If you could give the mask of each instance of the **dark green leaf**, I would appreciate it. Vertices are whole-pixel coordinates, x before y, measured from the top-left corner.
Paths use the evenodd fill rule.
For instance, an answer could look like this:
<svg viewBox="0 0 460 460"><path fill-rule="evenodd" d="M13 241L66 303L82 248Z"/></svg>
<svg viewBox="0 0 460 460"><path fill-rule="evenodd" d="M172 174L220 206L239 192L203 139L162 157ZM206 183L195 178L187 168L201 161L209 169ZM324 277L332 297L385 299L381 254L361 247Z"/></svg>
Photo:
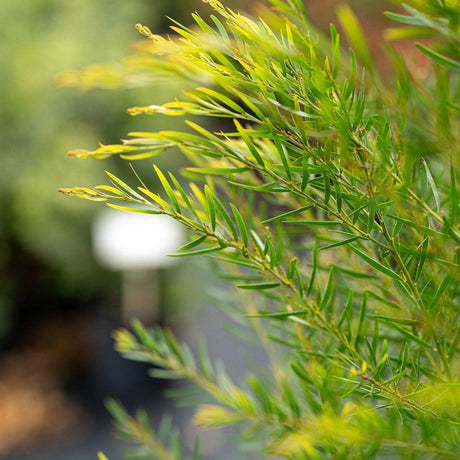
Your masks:
<svg viewBox="0 0 460 460"><path fill-rule="evenodd" d="M230 207L231 207L238 227L240 232L241 237L245 246L247 247L249 241L248 232L245 222L242 216L238 210L233 203L230 203Z"/></svg>
<svg viewBox="0 0 460 460"><path fill-rule="evenodd" d="M225 248L219 247L213 247L211 248L207 248L194 251L185 252L177 254L170 254L169 257L184 257L197 255L206 254L214 252L220 251Z"/></svg>
<svg viewBox="0 0 460 460"><path fill-rule="evenodd" d="M262 283L258 284L243 284L235 286L241 289L263 290L268 289L272 289L277 287L281 284L277 283Z"/></svg>
<svg viewBox="0 0 460 460"><path fill-rule="evenodd" d="M377 261L361 250L351 245L347 246L354 252L362 259L365 261L375 269L380 272L392 278L392 279L404 282L404 279L390 268L383 265Z"/></svg>
<svg viewBox="0 0 460 460"><path fill-rule="evenodd" d="M284 219L284 218L298 213L307 211L313 208L313 206L309 205L311 206L306 206L280 214L271 218L262 221L261 223L263 224L271 222L277 220Z"/></svg>
<svg viewBox="0 0 460 460"><path fill-rule="evenodd" d="M178 249L179 252L187 251L191 249L192 249L200 244L207 239L207 235L204 235L190 242L183 246Z"/></svg>

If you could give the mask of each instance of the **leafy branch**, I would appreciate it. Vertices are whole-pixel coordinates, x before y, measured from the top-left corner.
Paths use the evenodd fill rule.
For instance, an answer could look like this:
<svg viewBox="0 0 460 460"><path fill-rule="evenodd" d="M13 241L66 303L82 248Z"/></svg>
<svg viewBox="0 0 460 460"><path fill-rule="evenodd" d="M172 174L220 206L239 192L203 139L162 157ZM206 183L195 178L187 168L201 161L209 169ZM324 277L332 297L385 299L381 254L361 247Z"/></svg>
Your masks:
<svg viewBox="0 0 460 460"><path fill-rule="evenodd" d="M135 336L124 329L116 334L117 348L124 356L161 366L152 372L156 377L185 377L216 401L197 410L196 423L208 427L242 424L242 437L263 440L259 450L287 458L373 458L381 452L425 453L428 458L450 458L456 453L458 429L459 299L458 245L460 240L457 157L459 75L455 63L459 56L454 46L458 42L457 13L447 1L403 6L409 15L387 14L390 18L411 27L387 32L388 39L430 37L431 45L417 47L433 61L429 82L416 77L395 50L390 51L398 76L394 84L379 76L356 17L347 6L337 12L354 51L342 51L338 32L332 25L329 46L324 37L316 39L298 0L271 0L275 10L256 20L210 0L214 13L208 22L194 13L195 27L185 27L173 21L171 38L156 35L143 25L136 26L146 39L139 53L117 68L121 81L150 83L164 77L183 83L184 91L172 102L128 108L130 115L186 117L183 131L135 132L120 144L102 145L92 151L79 149L68 153L71 157L102 159L115 155L127 160L146 160L178 147L192 164L181 173L189 183L153 165L161 191L149 189L138 176L137 188L107 172L111 185L60 189L63 194L104 202L118 210L170 216L188 228L193 238L172 256L208 255L228 283L237 288L245 309L232 308L234 320L259 336L271 359L272 374L249 377L245 385L234 385L223 369L214 369L205 353L196 358L167 331L145 329L134 322ZM86 71L64 75L64 80L88 86ZM129 437L156 450L155 441L144 440L133 428ZM157 457L166 459L167 451L160 444ZM208 122L198 123L196 117L207 117Z"/></svg>

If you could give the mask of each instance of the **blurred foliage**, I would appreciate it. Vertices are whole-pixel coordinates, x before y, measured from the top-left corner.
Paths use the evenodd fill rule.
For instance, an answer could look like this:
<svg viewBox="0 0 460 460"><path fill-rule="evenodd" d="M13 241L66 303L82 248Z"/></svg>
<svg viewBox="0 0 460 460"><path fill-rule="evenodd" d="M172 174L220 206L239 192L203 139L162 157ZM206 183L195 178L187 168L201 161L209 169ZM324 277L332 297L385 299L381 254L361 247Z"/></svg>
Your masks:
<svg viewBox="0 0 460 460"><path fill-rule="evenodd" d="M0 116L2 139L0 187L0 325L7 327L7 317L21 304L36 312L59 306L63 297L88 298L104 285L108 278L94 264L90 241L90 226L95 210L85 206L72 204L56 193L64 177L66 183L100 180L102 174L89 163L75 163L69 168L69 160L62 154L78 143L91 146L97 141L119 141L119 133L129 130L134 120L124 111L129 101L150 98L149 94L138 90L122 91L114 98L102 91L84 92L56 88L56 77L64 70L102 61L118 61L139 36L133 25L141 19L161 30L166 12L179 15L189 1L107 0L70 2L65 0L3 0L0 15L0 38L3 44L0 59ZM121 164L115 160L110 167L119 170ZM157 97L159 90L148 90Z"/></svg>

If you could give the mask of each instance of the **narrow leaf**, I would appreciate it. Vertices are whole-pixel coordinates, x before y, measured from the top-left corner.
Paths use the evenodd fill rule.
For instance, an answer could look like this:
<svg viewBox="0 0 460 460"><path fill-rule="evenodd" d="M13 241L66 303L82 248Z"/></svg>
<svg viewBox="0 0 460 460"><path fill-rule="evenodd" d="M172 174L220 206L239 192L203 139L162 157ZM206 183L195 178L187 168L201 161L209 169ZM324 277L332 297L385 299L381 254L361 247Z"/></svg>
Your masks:
<svg viewBox="0 0 460 460"><path fill-rule="evenodd" d="M247 247L249 242L248 233L246 225L242 216L238 210L233 203L230 203L230 207L231 207L238 227L240 232L241 237L245 246Z"/></svg>
<svg viewBox="0 0 460 460"><path fill-rule="evenodd" d="M208 235L204 235L190 242L183 246L178 249L179 252L187 251L197 246L206 240L207 236Z"/></svg>
<svg viewBox="0 0 460 460"><path fill-rule="evenodd" d="M374 268L380 272L396 280L400 281L404 283L404 279L399 275L389 268L383 265L359 249L354 246L351 245L347 246L361 258Z"/></svg>
<svg viewBox="0 0 460 460"><path fill-rule="evenodd" d="M135 213L150 214L154 215L161 214L160 212L153 209L137 208L134 207L122 206L111 203L106 203L106 205L114 209L131 212Z"/></svg>
<svg viewBox="0 0 460 460"><path fill-rule="evenodd" d="M179 213L181 212L181 209L176 197L168 181L164 175L159 168L155 165L153 165L156 172L166 193L168 196L175 210Z"/></svg>
<svg viewBox="0 0 460 460"><path fill-rule="evenodd" d="M237 129L246 145L258 164L262 166L266 166L259 152L249 136L245 131L245 130L242 126L237 119L234 119L234 123Z"/></svg>
<svg viewBox="0 0 460 460"><path fill-rule="evenodd" d="M191 251L182 253L170 254L169 257L184 257L197 255L206 254L223 250L225 248L219 247L213 247L211 248L207 248L194 251Z"/></svg>
<svg viewBox="0 0 460 460"><path fill-rule="evenodd" d="M222 175L242 173L245 172L250 171L250 168L243 167L241 168L203 168L193 167L189 167L185 170L197 173L213 175Z"/></svg>
<svg viewBox="0 0 460 460"><path fill-rule="evenodd" d="M333 243L319 248L319 251L325 250L337 247L344 245L348 245L354 241L362 237L358 236L354 236L354 237Z"/></svg>
<svg viewBox="0 0 460 460"><path fill-rule="evenodd" d="M211 227L213 231L215 230L216 226L216 210L214 202L214 198L210 189L207 184L206 186L205 184L204 190L207 203L207 206L210 218Z"/></svg>
<svg viewBox="0 0 460 460"><path fill-rule="evenodd" d="M306 292L307 296L309 296L310 295L313 288L314 282L318 267L318 249L316 241L313 243L312 258L312 269L311 271L309 283Z"/></svg>
<svg viewBox="0 0 460 460"><path fill-rule="evenodd" d="M276 288L277 287L281 285L278 283L263 283L259 284L243 284L235 286L241 289L242 289L263 290Z"/></svg>
<svg viewBox="0 0 460 460"><path fill-rule="evenodd" d="M313 208L313 206L309 205L311 206L306 206L290 211L287 212L262 221L260 222L263 224L282 219L289 216L302 212L307 211Z"/></svg>
<svg viewBox="0 0 460 460"><path fill-rule="evenodd" d="M460 72L460 62L459 62L441 54L419 43L418 42L415 46L421 51L436 62L442 65L453 69Z"/></svg>

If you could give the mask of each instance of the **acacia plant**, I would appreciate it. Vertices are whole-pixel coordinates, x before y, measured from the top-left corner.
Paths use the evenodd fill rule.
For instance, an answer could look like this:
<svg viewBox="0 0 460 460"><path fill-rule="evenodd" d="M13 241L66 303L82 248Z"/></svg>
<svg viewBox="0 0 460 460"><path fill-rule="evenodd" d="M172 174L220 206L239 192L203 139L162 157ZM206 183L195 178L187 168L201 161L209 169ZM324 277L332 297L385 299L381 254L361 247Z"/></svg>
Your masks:
<svg viewBox="0 0 460 460"><path fill-rule="evenodd" d="M205 0L216 12L206 20L194 13L195 27L187 28L173 21L171 37L154 35L146 26L136 26L147 39L138 49L139 53L117 67L107 67L95 83L104 85L104 77L122 84L151 84L167 78L184 88L175 100L165 104L130 108L131 115L184 116L186 125L182 131L136 132L119 145L102 145L94 151L78 150L69 153L74 157L102 159L116 154L129 161L148 159L178 146L192 164L180 179L152 165L163 190L151 191L138 176L123 180L107 172L111 185L62 189L63 194L99 201L123 211L168 215L188 228L190 240L175 256L206 255L222 274L234 304L228 310L242 333L255 337L268 354L269 366L248 376L244 382L233 382L223 368L212 364L204 350L195 355L168 330L144 328L138 321L115 333L117 351L127 358L153 363L155 377L187 379L209 396L209 403L198 406L194 421L205 429L236 425L241 449L249 458L330 459L373 458L459 458L459 256L460 232L458 222L460 11L457 0L411 0L402 13L387 13L400 25L386 32L389 39L424 39L414 45L427 60L417 67L388 44L388 55L394 67L394 79L381 78L354 13L343 5L337 14L352 49L344 50L334 25L327 40L308 23L300 0L271 0L272 8L263 9L259 19L235 12L215 0ZM154 434L144 413L131 418L118 403L109 403L121 435L139 445L132 458L159 459L190 458L167 423ZM87 84L85 71L67 76L77 83ZM201 458L197 447L191 458Z"/></svg>

